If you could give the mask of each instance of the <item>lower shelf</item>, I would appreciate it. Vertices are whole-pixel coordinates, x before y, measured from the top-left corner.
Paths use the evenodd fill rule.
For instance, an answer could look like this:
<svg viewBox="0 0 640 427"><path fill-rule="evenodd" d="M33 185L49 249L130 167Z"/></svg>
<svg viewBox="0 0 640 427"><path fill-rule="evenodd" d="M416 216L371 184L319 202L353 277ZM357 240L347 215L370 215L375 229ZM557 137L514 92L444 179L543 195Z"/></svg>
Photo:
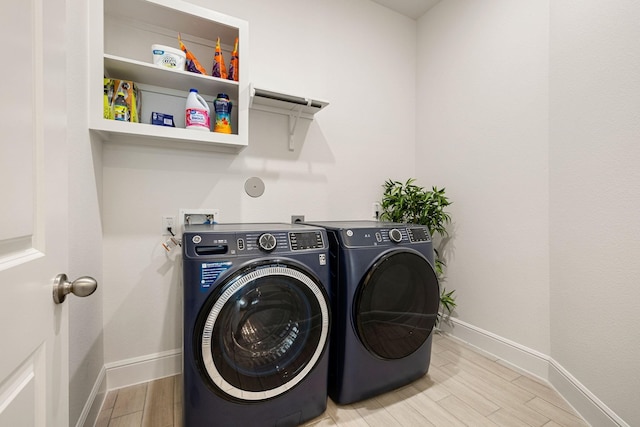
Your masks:
<svg viewBox="0 0 640 427"><path fill-rule="evenodd" d="M237 153L248 146L248 138L233 134L226 134L160 126L141 123L131 123L105 119L101 119L90 125L90 130L98 135L105 142L114 142L140 145L161 146L173 148L192 149Z"/></svg>

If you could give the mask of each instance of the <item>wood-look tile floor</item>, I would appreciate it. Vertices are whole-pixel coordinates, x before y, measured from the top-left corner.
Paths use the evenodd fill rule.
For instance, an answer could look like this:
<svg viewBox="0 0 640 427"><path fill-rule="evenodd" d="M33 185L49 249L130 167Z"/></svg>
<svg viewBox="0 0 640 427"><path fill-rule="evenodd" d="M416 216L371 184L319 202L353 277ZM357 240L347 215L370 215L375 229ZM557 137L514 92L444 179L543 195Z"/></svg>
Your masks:
<svg viewBox="0 0 640 427"><path fill-rule="evenodd" d="M454 339L436 334L434 338L431 363L428 374L411 384L397 390L360 402L348 405L336 405L329 398L326 413L308 422L304 426L324 427L329 426L369 427L416 426L487 426L530 427L589 426L548 384L516 371ZM178 375L108 392L95 427L182 427L181 380Z"/></svg>

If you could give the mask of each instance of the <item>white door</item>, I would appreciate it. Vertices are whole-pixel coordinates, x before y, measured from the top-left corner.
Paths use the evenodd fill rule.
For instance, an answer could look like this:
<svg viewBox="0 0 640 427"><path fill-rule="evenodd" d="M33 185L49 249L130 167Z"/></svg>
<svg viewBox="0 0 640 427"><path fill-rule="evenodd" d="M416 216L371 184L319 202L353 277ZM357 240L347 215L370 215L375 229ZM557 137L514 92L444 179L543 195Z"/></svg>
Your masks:
<svg viewBox="0 0 640 427"><path fill-rule="evenodd" d="M67 212L68 208L67 187L66 95L65 83L66 77L65 0L22 0L18 1L2 1L0 8L0 38L2 45L0 68L1 87L0 104L0 296L0 427L33 426L68 427L68 304L55 304L52 297L52 283L57 274L66 272L67 263Z"/></svg>

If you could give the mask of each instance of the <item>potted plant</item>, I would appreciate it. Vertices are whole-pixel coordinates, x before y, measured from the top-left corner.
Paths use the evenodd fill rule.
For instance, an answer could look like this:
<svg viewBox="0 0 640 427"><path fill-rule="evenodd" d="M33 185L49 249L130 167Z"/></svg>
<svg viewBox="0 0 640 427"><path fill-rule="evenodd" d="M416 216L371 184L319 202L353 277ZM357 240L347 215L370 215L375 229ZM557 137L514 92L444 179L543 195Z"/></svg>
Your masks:
<svg viewBox="0 0 640 427"><path fill-rule="evenodd" d="M384 191L381 204L382 211L380 219L387 221L419 224L427 226L432 237L437 234L444 238L448 236L446 225L452 220L446 209L451 203L445 194L445 188L439 189L434 186L430 191L413 183L416 179L410 178L404 183L389 179L383 184ZM443 286L440 297L440 302L448 317L456 307L455 290L447 292ZM438 250L434 247L435 257L435 268L438 279L443 280L445 263L441 257ZM436 321L440 322L440 312Z"/></svg>

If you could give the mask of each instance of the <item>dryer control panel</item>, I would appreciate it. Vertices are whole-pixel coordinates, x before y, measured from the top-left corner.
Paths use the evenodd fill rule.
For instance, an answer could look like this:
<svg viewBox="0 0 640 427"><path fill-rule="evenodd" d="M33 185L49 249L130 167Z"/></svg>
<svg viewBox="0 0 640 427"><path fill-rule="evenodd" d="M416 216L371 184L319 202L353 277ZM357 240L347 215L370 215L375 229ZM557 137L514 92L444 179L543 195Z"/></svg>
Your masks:
<svg viewBox="0 0 640 427"><path fill-rule="evenodd" d="M344 245L348 247L385 246L393 246L399 244L408 244L426 242L430 242L431 238L427 228L422 226L415 226L411 227L367 228L347 228L340 231L341 239Z"/></svg>
<svg viewBox="0 0 640 427"><path fill-rule="evenodd" d="M431 237L427 228L425 227L413 227L411 228L407 228L407 232L409 240L413 243L420 242L427 242L431 241Z"/></svg>

